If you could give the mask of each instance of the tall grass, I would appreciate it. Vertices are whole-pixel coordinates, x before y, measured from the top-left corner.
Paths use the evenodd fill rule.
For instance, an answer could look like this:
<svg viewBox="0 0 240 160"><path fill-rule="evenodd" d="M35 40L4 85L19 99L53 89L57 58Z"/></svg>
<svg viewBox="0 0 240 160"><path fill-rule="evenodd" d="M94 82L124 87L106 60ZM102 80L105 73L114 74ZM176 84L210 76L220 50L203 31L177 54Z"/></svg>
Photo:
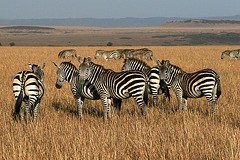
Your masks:
<svg viewBox="0 0 240 160"><path fill-rule="evenodd" d="M62 49L71 49L67 47L0 47L0 69L1 73L0 80L0 151L0 159L240 159L240 102L239 95L240 81L239 60L219 59L223 50L230 48L229 46L209 46L187 47L183 47L147 47L154 52L153 61L146 61L151 66L156 65L156 59L168 59L171 63L181 67L184 71L191 72L206 68L212 68L220 75L222 88L222 94L218 102L218 108L214 119L211 114L212 110L206 98L194 99L188 99L188 109L186 113L178 113L178 105L174 94L171 90L171 101L166 103L165 105L161 104L157 107L148 107L148 118L141 116L140 110L137 106L136 102L131 98L123 101L122 108L120 115L115 114L113 118L103 122L103 109L100 101L85 100L83 108L83 119L80 121L77 116L77 110L74 99L70 90L69 84L64 84L63 88L59 90L55 88L57 68L51 62L61 63L57 56ZM44 82L45 88L45 94L39 107L39 111L37 121L31 123L17 122L13 121L11 114L14 108L15 100L12 91L12 86L13 78L18 71L25 70L29 70L28 63L32 63L41 65L46 62ZM95 51L99 49L117 49L117 47L74 47L77 51L78 55L85 56L91 56L94 62L104 65L105 68L110 68L119 72L124 60L110 60L107 62L102 58L94 59ZM76 59L71 60L78 67L78 63ZM240 46L234 46L236 49ZM159 96L160 100L163 96Z"/></svg>

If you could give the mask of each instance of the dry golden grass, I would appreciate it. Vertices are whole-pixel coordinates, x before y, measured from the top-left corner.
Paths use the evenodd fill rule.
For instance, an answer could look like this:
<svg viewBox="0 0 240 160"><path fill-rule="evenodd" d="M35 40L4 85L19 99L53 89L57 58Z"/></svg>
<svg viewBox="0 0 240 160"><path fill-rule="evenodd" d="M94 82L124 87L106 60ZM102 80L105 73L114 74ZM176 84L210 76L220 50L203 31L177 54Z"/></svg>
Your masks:
<svg viewBox="0 0 240 160"><path fill-rule="evenodd" d="M110 120L104 122L102 118L103 112L102 106L99 100L95 101L85 100L84 106L83 121L79 120L76 114L77 110L74 99L67 83L59 90L55 88L56 76L56 72L57 68L52 64L52 60L58 63L62 61L56 58L60 50L65 49L71 49L66 47L0 47L1 68L0 87L1 92L0 101L0 159L118 159L240 159L240 102L239 95L240 81L239 60L220 59L221 52L230 46L204 46L190 47L147 47L154 52L154 60L146 62L151 66L156 65L155 59L169 59L171 63L181 67L184 71L191 72L204 68L212 68L221 76L222 94L218 102L218 107L214 120L211 115L211 107L205 98L193 99L188 99L188 111L182 114L177 112L178 106L174 93L171 92L171 101L157 107L149 107L148 112L148 118L142 117L136 103L133 99L124 100L120 116L116 115ZM12 81L16 73L22 70L28 70L28 63L33 63L41 65L46 62L44 83L45 87L45 94L40 105L38 115L37 121L33 123L14 122L11 115L15 102L12 90ZM78 55L85 56L94 56L96 49L117 49L114 47L74 47L77 51ZM102 58L93 61L119 72L124 60L110 60L106 63ZM77 59L72 62L78 67ZM130 47L133 48L139 48L144 46ZM240 46L233 46L236 48L240 48ZM162 95L158 97L162 100Z"/></svg>

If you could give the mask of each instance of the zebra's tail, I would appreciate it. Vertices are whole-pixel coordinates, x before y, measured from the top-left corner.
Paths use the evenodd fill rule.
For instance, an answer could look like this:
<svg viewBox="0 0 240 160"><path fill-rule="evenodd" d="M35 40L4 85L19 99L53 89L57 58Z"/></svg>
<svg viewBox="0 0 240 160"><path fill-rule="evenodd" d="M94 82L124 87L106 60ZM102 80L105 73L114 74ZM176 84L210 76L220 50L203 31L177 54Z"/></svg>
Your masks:
<svg viewBox="0 0 240 160"><path fill-rule="evenodd" d="M143 99L145 104L148 105L148 82L146 82L145 85L145 89Z"/></svg>
<svg viewBox="0 0 240 160"><path fill-rule="evenodd" d="M15 110L13 114L14 119L16 120L18 118L20 111L23 99L23 90L21 89L20 93L16 101L15 106Z"/></svg>
<svg viewBox="0 0 240 160"><path fill-rule="evenodd" d="M213 99L218 99L220 97L221 93L221 87L220 78L218 75L215 79L215 85L213 89Z"/></svg>

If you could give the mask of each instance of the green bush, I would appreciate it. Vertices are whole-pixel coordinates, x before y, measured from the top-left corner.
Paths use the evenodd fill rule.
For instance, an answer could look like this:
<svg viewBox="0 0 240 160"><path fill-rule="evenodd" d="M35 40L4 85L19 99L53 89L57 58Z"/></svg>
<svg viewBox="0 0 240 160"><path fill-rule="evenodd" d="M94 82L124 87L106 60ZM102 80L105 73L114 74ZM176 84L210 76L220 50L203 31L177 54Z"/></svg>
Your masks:
<svg viewBox="0 0 240 160"><path fill-rule="evenodd" d="M112 46L114 44L112 42L108 42L107 45L108 46Z"/></svg>
<svg viewBox="0 0 240 160"><path fill-rule="evenodd" d="M15 46L15 44L16 43L12 42L8 44L10 44L10 46Z"/></svg>

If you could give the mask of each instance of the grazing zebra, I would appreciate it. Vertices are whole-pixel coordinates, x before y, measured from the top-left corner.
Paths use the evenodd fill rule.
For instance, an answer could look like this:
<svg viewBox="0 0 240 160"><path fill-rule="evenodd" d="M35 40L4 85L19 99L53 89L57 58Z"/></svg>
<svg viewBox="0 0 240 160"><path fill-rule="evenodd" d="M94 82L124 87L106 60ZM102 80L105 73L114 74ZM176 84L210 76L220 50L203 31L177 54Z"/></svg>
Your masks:
<svg viewBox="0 0 240 160"><path fill-rule="evenodd" d="M80 79L81 84L86 80L90 81L94 85L98 92L102 101L103 106L104 110L104 119L111 116L110 104L111 102L110 98L125 99L130 97L134 97L139 107L141 108L142 114L147 115L147 103L148 99L147 88L147 78L142 71L137 71L113 72L113 70L107 69L100 65L96 64L92 62L90 57L84 58L84 62L80 56L78 59L80 63L79 69Z"/></svg>
<svg viewBox="0 0 240 160"><path fill-rule="evenodd" d="M159 68L160 67L156 66L152 68L149 66L143 61L137 59L131 58L127 58L126 60L125 58L124 64L122 68L122 71L135 70L139 70L143 72L147 75L149 79L149 83L148 92L153 95L153 105L159 105L158 99L158 95L160 95L163 93L165 93L163 101L165 104L166 98L167 96L170 101L170 97L169 90L165 82L163 81L160 82L159 72Z"/></svg>
<svg viewBox="0 0 240 160"><path fill-rule="evenodd" d="M40 66L33 64L34 65L29 64L29 66L32 71L22 71L18 73L17 74L14 78L13 83L13 93L16 99L15 110L13 114L15 119L20 115L22 121L24 117L24 110L22 107L22 101L26 102L25 103L26 119L28 121L30 112L29 109L31 109L31 115L33 110L34 110L34 117L33 115L34 121L37 117L37 113L39 105L44 94L44 89L43 80L44 72L42 71L45 66L45 62L41 68Z"/></svg>
<svg viewBox="0 0 240 160"><path fill-rule="evenodd" d="M76 52L76 50L72 49L68 50L64 50L60 51L59 55L58 53L58 58L63 58L64 59L68 57L76 58L77 57Z"/></svg>
<svg viewBox="0 0 240 160"><path fill-rule="evenodd" d="M240 56L240 49L236 50L224 50L226 51L222 52L221 58L222 60L225 56L229 56L231 61L232 58L239 58Z"/></svg>
<svg viewBox="0 0 240 160"><path fill-rule="evenodd" d="M121 56L120 52L116 51L112 50L114 51L107 51L101 50L97 50L95 56L95 58L96 60L98 56L101 56L106 60L114 58L116 60L121 58Z"/></svg>
<svg viewBox="0 0 240 160"><path fill-rule="evenodd" d="M52 63L58 68L57 73L57 77L56 88L60 89L66 80L70 84L71 90L74 96L74 98L77 104L78 112L80 119L82 118L82 106L84 102L85 98L93 100L97 100L101 98L100 97L97 91L93 85L88 81L86 80L84 84L80 84L80 79L79 75L78 70L72 63L68 62L62 62L60 65L54 62ZM120 110L121 106L121 100L114 99L114 106Z"/></svg>
<svg viewBox="0 0 240 160"><path fill-rule="evenodd" d="M153 52L147 48L144 48L140 49L136 49L133 54L134 59L135 58L142 59L146 59L150 60L148 59L152 60Z"/></svg>
<svg viewBox="0 0 240 160"><path fill-rule="evenodd" d="M187 73L183 71L183 70L176 66L171 64L168 60L166 61L163 60L161 64L159 60L157 60L157 64L159 65L160 73L160 78L165 80L163 81L165 81L167 85L171 87L175 93L177 97L180 110L181 112L182 108L182 100L183 102L183 106L186 111L187 107L187 98L199 98L205 96L208 101L209 101L211 105L213 110L213 114L214 114L217 108L217 101L221 94L221 90L220 79L219 75L214 71L211 69L205 69L192 73Z"/></svg>
<svg viewBox="0 0 240 160"><path fill-rule="evenodd" d="M132 52L133 54L134 49L117 49L117 50L120 54L123 59L124 59L128 57L133 57Z"/></svg>

